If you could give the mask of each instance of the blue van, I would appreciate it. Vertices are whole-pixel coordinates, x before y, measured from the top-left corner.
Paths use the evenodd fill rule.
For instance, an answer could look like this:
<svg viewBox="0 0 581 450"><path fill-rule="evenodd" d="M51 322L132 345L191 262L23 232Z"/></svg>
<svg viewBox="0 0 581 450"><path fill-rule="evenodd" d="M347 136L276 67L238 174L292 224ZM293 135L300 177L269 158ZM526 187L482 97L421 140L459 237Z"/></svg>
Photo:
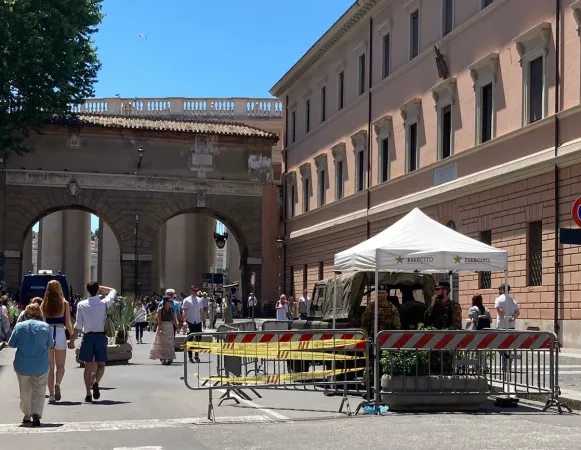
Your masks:
<svg viewBox="0 0 581 450"><path fill-rule="evenodd" d="M62 289L65 299L70 300L70 292L69 285L65 276L59 270L59 274L34 274L30 273L24 276L20 291L19 302L19 309L24 310L32 298L37 297L43 298L47 286L49 281L56 280L61 284Z"/></svg>

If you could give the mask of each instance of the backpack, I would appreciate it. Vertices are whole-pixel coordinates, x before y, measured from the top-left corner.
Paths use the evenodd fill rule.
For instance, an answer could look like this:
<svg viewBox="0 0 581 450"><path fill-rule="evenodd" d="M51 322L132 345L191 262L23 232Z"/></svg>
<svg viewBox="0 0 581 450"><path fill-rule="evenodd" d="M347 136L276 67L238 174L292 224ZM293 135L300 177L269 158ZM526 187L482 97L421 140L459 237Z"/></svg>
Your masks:
<svg viewBox="0 0 581 450"><path fill-rule="evenodd" d="M485 309L485 313L488 313L487 317L482 318L478 318L476 326L476 330L481 330L489 328L491 328L491 321L490 316L488 310Z"/></svg>

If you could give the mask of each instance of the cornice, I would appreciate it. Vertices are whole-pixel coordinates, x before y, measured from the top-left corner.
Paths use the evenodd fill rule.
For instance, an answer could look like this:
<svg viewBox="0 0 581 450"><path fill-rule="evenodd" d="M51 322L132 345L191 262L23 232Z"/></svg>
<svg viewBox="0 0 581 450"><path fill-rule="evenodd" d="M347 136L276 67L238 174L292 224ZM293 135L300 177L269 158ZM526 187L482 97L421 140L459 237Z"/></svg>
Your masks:
<svg viewBox="0 0 581 450"><path fill-rule="evenodd" d="M317 62L329 51L354 27L365 17L367 16L380 0L359 0L352 5L335 23L302 57L269 91L274 97L278 98L285 92Z"/></svg>

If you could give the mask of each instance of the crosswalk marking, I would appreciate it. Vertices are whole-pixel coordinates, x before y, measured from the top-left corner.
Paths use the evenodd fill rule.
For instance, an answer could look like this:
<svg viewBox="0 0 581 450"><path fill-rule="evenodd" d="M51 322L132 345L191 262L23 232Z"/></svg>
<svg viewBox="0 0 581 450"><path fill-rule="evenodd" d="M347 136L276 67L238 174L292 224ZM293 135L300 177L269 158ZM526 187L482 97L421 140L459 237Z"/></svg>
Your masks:
<svg viewBox="0 0 581 450"><path fill-rule="evenodd" d="M185 418L183 419L176 419L158 420L154 419L121 421L115 421L75 422L60 424L56 422L46 426L37 428L25 427L20 425L4 424L0 425L0 435L6 435L56 433L89 432L100 431L112 431L139 430L163 428L178 428L191 426L208 425L212 422L205 418ZM263 415L256 415L252 416L216 417L216 424L260 423L265 423L272 422L275 420ZM157 449L160 447L141 447L147 449ZM49 424L48 419L45 423Z"/></svg>

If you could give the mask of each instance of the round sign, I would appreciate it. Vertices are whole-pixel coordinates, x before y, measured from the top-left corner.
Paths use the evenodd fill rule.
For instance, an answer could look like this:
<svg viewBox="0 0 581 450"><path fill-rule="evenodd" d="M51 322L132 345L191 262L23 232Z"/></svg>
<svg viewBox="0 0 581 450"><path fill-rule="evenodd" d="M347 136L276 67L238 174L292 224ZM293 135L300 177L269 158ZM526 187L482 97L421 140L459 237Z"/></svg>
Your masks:
<svg viewBox="0 0 581 450"><path fill-rule="evenodd" d="M581 227L581 197L580 197L573 203L572 212L572 217L577 226Z"/></svg>
<svg viewBox="0 0 581 450"><path fill-rule="evenodd" d="M251 277L251 286L254 287L255 285L256 276L254 272L252 272Z"/></svg>

